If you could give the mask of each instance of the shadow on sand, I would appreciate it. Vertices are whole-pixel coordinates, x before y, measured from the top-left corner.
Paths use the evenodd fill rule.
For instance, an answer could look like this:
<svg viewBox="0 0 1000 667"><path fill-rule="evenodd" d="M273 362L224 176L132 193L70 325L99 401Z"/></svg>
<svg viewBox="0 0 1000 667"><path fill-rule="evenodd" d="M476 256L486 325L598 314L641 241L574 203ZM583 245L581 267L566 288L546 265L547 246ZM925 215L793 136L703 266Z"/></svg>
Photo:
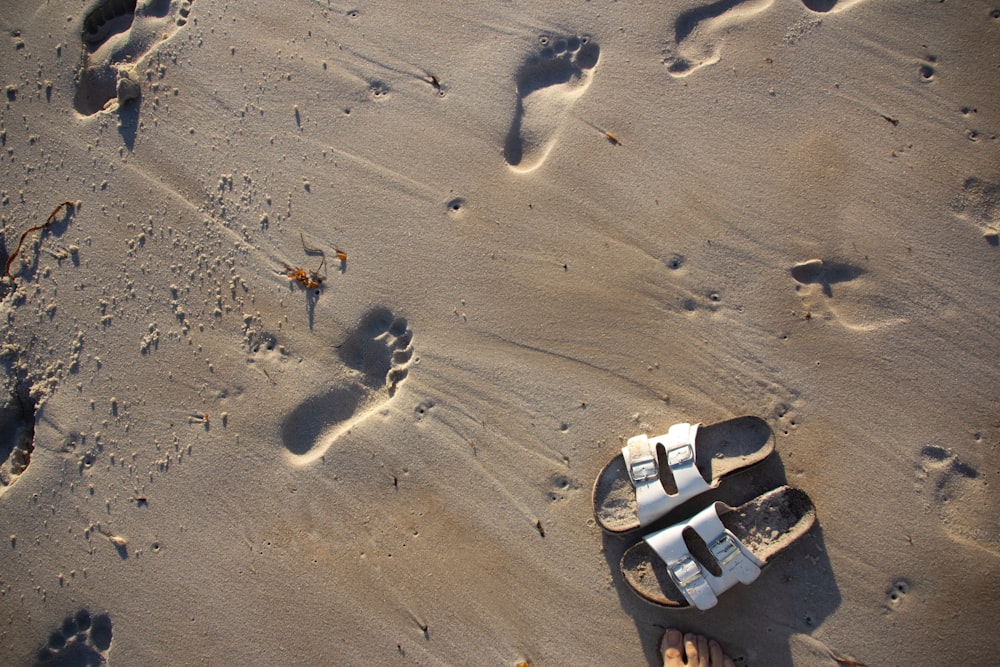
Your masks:
<svg viewBox="0 0 1000 667"><path fill-rule="evenodd" d="M793 664L791 638L799 634L809 635L840 605L841 599L825 547L820 522L823 508L817 508L817 521L807 533L772 559L755 582L747 586L738 585L722 594L716 607L705 612L689 609L669 609L647 602L634 593L624 580L620 565L622 554L646 534L691 517L710 503L719 500L735 507L769 490L787 483L784 467L777 451L759 464L724 479L719 488L693 499L648 528L629 536L603 535L603 548L622 607L634 619L649 665L663 665L658 648L664 629L672 627L717 638L739 667L746 665L789 665Z"/></svg>

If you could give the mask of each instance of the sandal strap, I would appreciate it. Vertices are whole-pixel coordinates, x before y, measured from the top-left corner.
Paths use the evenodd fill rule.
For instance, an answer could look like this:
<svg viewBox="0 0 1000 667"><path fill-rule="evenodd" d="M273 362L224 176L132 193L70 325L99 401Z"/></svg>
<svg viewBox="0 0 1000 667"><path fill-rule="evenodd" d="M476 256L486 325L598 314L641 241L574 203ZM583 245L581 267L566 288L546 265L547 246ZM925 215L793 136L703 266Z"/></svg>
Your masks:
<svg viewBox="0 0 1000 667"><path fill-rule="evenodd" d="M678 423L672 426L666 434L652 438L644 434L630 438L622 451L628 472L636 491L637 511L640 526L645 526L691 498L712 488L704 479L695 464L696 458L695 442L699 424ZM662 464L657 455L657 445L663 445L666 455L666 464L673 476L677 489L677 494L668 494L660 482L660 472Z"/></svg>
<svg viewBox="0 0 1000 667"><path fill-rule="evenodd" d="M717 512L726 506L722 503L715 502L687 521L651 534L644 539L666 564L670 577L691 606L704 610L714 607L720 594L738 583L749 584L757 578L764 563L754 556L722 523ZM689 527L696 531L705 542L722 571L720 576L715 576L691 555L684 541L683 532Z"/></svg>
<svg viewBox="0 0 1000 667"><path fill-rule="evenodd" d="M703 538L722 570L722 577L712 577L713 590L719 593L738 583L748 584L753 582L759 575L764 562L759 559L730 531L726 528L719 517L719 510L726 508L725 503L717 502L706 508L690 519L688 524Z"/></svg>

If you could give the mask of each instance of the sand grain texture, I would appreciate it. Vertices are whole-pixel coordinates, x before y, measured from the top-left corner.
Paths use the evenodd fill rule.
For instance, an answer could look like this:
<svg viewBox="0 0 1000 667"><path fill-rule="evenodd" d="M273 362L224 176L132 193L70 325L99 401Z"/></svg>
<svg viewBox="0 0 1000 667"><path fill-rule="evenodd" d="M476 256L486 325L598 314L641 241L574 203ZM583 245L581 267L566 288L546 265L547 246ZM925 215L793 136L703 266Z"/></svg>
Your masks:
<svg viewBox="0 0 1000 667"><path fill-rule="evenodd" d="M704 3L387 3L76 0L10 1L0 7L0 231L4 262L22 234L66 200L74 210L27 238L3 283L0 421L0 664L77 660L97 664L629 665L654 664L661 628L673 624L712 635L746 665L835 665L836 655L875 665L981 664L999 648L992 626L1000 613L998 338L1000 132L997 7L985 2L783 0ZM715 422L740 415L759 415L775 433L776 454L711 495L735 506L783 482L804 489L816 504L817 526L773 560L755 584L730 591L711 612L681 616L643 603L627 589L617 565L629 541L603 537L594 521L590 490L598 473L630 436L682 421ZM325 278L317 289L288 278L295 268Z"/></svg>

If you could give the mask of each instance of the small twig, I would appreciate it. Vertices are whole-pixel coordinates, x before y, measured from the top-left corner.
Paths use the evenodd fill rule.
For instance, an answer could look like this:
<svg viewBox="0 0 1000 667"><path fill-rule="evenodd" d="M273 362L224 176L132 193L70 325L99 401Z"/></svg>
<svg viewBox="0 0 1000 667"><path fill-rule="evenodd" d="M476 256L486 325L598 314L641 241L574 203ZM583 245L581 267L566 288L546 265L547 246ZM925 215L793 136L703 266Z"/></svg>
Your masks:
<svg viewBox="0 0 1000 667"><path fill-rule="evenodd" d="M303 248L307 255L319 255L325 257L325 252L321 249L317 248L313 248L306 245L304 240L304 236L300 231L300 238Z"/></svg>
<svg viewBox="0 0 1000 667"><path fill-rule="evenodd" d="M16 248L8 258L2 277L10 277L15 289L17 284L10 272L10 268L18 255L28 234L34 231L43 230L51 225L55 220L60 211L64 208L71 212L75 206L73 202L66 201L58 205L52 212L44 223L40 225L30 227L23 233Z"/></svg>
<svg viewBox="0 0 1000 667"><path fill-rule="evenodd" d="M326 278L320 273L326 265L325 251L320 248L314 248L306 245L303 234L300 231L300 239L304 252L308 255L312 256L319 255L322 259L319 266L315 271L291 266L287 264L284 265L285 270L284 275L289 278L299 283L306 289L319 289ZM345 254L341 259L342 252L336 248L338 256L342 261L347 258Z"/></svg>
<svg viewBox="0 0 1000 667"><path fill-rule="evenodd" d="M284 264L284 276L298 283L307 289L319 289L326 278L321 272L325 273L326 260L325 251L320 248L314 248L306 245L303 235L300 231L300 238L304 252L311 256L319 255L322 259L316 271ZM347 255L340 247L334 246L334 251L340 263L340 270L343 274L346 269Z"/></svg>
<svg viewBox="0 0 1000 667"><path fill-rule="evenodd" d="M579 120L604 136L608 141L610 143L615 146L622 146L623 142L614 134L608 130L590 121L580 118Z"/></svg>
<svg viewBox="0 0 1000 667"><path fill-rule="evenodd" d="M606 130L601 130L603 134L612 145L618 146L622 145L621 140L616 136L610 132Z"/></svg>

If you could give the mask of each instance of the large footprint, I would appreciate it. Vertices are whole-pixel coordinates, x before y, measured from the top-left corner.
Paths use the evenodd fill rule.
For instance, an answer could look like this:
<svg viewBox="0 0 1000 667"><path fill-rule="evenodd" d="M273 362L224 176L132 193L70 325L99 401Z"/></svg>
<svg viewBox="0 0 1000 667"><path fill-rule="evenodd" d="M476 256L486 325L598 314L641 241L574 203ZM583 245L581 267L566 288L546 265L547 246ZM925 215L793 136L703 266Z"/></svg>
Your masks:
<svg viewBox="0 0 1000 667"><path fill-rule="evenodd" d="M823 295L833 298L832 285L837 283L848 282L865 273L861 267L841 262L825 262L821 259L811 259L792 266L789 270L794 280L803 285L818 284L822 286Z"/></svg>
<svg viewBox="0 0 1000 667"><path fill-rule="evenodd" d="M340 358L353 372L352 382L309 398L292 411L282 425L282 440L294 464L306 465L322 457L338 438L371 414L378 411L395 393L397 387L406 377L413 354L412 335L405 319L396 316L388 309L379 307L368 312L338 350Z"/></svg>
<svg viewBox="0 0 1000 667"><path fill-rule="evenodd" d="M572 105L588 88L600 55L600 50L596 42L586 37L555 38L544 36L539 39L543 47L539 53L524 63L517 74L518 103L506 141L504 153L507 164L512 170L522 173L533 171L543 163L553 146L559 130L564 122L566 113Z"/></svg>
<svg viewBox="0 0 1000 667"><path fill-rule="evenodd" d="M77 89L74 98L74 108L81 114L90 116L110 107L109 103L117 98L119 106L139 97L141 88L132 71L136 62L150 50L154 43L186 23L192 0L96 0L85 14L81 31L81 39L83 48L82 65L77 77Z"/></svg>
<svg viewBox="0 0 1000 667"><path fill-rule="evenodd" d="M684 12L677 18L674 28L674 39L676 46L667 52L663 61L668 67L668 72L675 77L684 77L703 67L718 62L721 57L720 43L725 30L770 7L774 0L720 0L711 4L694 8Z"/></svg>
<svg viewBox="0 0 1000 667"><path fill-rule="evenodd" d="M961 461L949 450L937 445L927 445L921 449L921 463L918 467L918 479L922 482L931 482L933 503L945 528L952 536L960 541L974 544L1000 556L1000 511L995 494L991 494L987 481L976 469Z"/></svg>
<svg viewBox="0 0 1000 667"><path fill-rule="evenodd" d="M875 291L877 282L857 280L866 274L864 268L850 263L817 259L811 259L791 266L789 271L796 284L795 288L802 297L802 306L807 318L817 317L824 320L836 320L848 330L863 332L881 329L907 322L898 304ZM822 292L824 299L815 299L817 286ZM834 299L834 285L837 287L838 298Z"/></svg>

